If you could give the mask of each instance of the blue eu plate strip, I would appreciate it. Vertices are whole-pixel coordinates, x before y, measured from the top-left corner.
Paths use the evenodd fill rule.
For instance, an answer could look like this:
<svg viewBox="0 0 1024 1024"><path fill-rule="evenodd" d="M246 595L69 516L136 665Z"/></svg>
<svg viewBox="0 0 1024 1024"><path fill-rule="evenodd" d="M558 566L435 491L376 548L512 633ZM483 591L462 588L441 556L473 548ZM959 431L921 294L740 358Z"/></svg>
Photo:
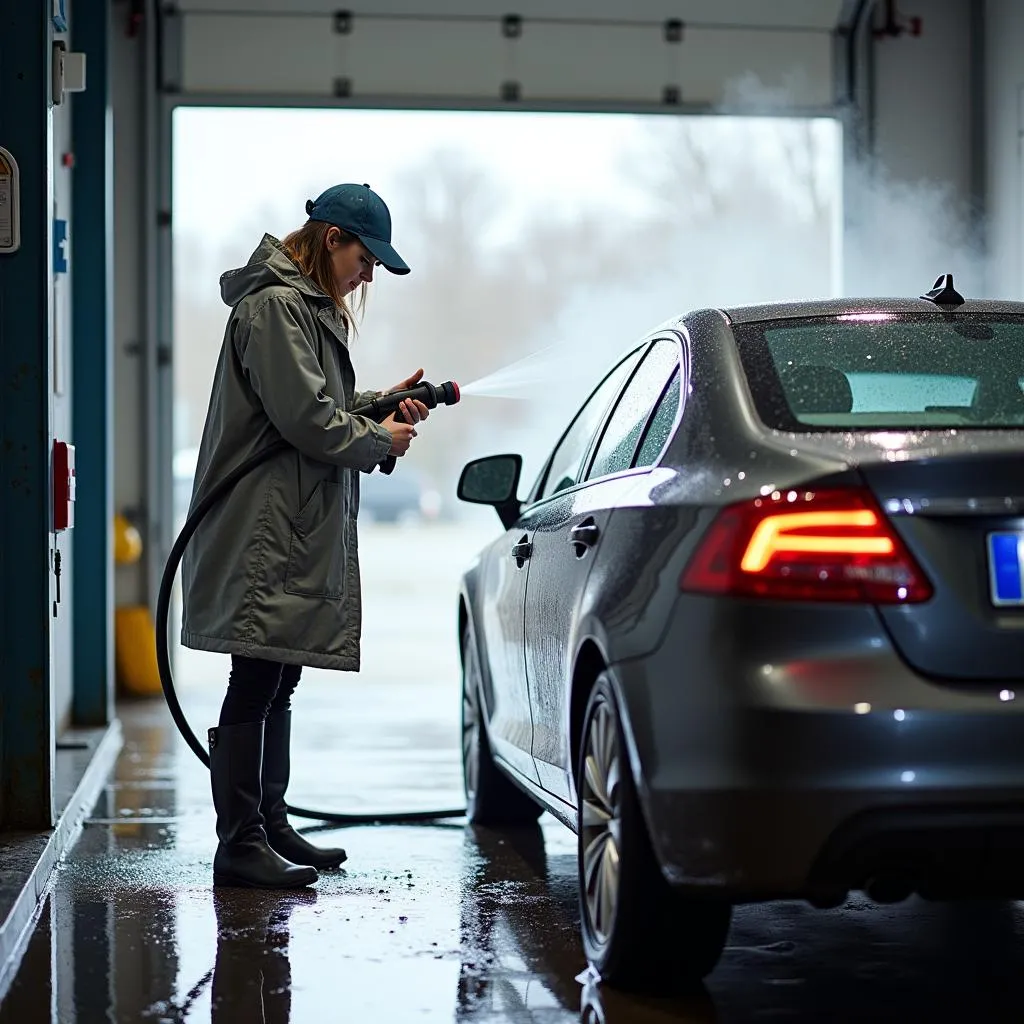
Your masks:
<svg viewBox="0 0 1024 1024"><path fill-rule="evenodd" d="M1024 605L1024 533L995 533L988 536L990 571L993 603L997 605Z"/></svg>

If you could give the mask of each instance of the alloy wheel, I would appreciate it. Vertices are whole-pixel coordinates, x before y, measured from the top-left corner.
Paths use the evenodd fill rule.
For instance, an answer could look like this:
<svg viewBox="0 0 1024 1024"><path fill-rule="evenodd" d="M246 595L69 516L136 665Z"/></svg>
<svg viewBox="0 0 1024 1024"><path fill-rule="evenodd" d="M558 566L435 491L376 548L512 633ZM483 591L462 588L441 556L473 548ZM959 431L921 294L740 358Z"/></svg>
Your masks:
<svg viewBox="0 0 1024 1024"><path fill-rule="evenodd" d="M620 870L621 808L620 804L621 764L615 717L607 702L602 702L594 711L588 732L582 791L581 841L584 899L594 938L603 946L611 936L618 907Z"/></svg>

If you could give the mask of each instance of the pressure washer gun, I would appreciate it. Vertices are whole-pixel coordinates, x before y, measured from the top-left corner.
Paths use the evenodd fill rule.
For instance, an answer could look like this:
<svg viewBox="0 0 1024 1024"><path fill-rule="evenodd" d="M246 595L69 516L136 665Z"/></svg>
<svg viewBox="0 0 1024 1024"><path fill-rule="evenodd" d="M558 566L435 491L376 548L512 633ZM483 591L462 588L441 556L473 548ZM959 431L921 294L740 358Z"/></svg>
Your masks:
<svg viewBox="0 0 1024 1024"><path fill-rule="evenodd" d="M401 402L408 399L422 401L430 410L440 404L453 405L460 401L460 393L458 385L453 381L445 382L437 386L423 380L414 387L382 394L365 405L352 411L357 414L366 416L379 422L394 412L398 421L404 422L404 417L399 406Z"/></svg>
<svg viewBox="0 0 1024 1024"><path fill-rule="evenodd" d="M373 399L365 405L353 410L353 414L364 415L379 422L394 413L396 421L404 422L405 418L399 404L406 399L422 401L429 409L436 408L439 404L453 405L460 401L460 391L456 382L448 381L436 386L426 381L422 381L411 388L385 393ZM378 465L382 473L391 474L397 461L394 456L389 455Z"/></svg>

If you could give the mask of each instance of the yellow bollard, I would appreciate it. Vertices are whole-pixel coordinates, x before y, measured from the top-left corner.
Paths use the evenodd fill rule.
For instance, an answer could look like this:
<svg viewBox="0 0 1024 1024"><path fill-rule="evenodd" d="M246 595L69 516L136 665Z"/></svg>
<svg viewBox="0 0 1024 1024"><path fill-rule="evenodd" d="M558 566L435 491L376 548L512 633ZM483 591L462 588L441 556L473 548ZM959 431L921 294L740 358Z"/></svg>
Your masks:
<svg viewBox="0 0 1024 1024"><path fill-rule="evenodd" d="M155 628L149 608L142 606L126 606L115 609L115 665L118 688L124 695L140 697L156 696L162 693L156 655ZM143 548L140 533L122 514L116 514L114 521L114 555L116 565L134 564L139 561Z"/></svg>
<svg viewBox="0 0 1024 1024"><path fill-rule="evenodd" d="M136 528L122 515L119 513L114 516L114 546L115 564L120 565L133 564L139 561L142 553L142 543L141 536Z"/></svg>
<svg viewBox="0 0 1024 1024"><path fill-rule="evenodd" d="M127 695L143 697L160 695L162 691L157 662L155 640L155 628L149 609L144 606L128 606L115 609L115 657L117 681L120 689Z"/></svg>

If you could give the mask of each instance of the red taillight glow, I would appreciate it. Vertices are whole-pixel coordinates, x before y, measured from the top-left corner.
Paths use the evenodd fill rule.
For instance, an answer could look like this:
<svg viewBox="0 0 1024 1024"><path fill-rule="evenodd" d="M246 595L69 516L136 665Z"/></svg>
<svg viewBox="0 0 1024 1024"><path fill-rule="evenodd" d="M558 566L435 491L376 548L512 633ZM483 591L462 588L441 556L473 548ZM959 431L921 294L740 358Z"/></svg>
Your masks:
<svg viewBox="0 0 1024 1024"><path fill-rule="evenodd" d="M854 489L779 493L723 509L712 523L681 577L682 590L782 599L901 603L921 602L931 597L931 587L913 558L881 512L869 492Z"/></svg>
<svg viewBox="0 0 1024 1024"><path fill-rule="evenodd" d="M869 510L847 512L839 510L769 515L756 526L741 560L741 569L746 572L760 572L767 568L773 556L784 553L849 554L891 555L895 549L892 538L878 534L879 521L875 513Z"/></svg>

